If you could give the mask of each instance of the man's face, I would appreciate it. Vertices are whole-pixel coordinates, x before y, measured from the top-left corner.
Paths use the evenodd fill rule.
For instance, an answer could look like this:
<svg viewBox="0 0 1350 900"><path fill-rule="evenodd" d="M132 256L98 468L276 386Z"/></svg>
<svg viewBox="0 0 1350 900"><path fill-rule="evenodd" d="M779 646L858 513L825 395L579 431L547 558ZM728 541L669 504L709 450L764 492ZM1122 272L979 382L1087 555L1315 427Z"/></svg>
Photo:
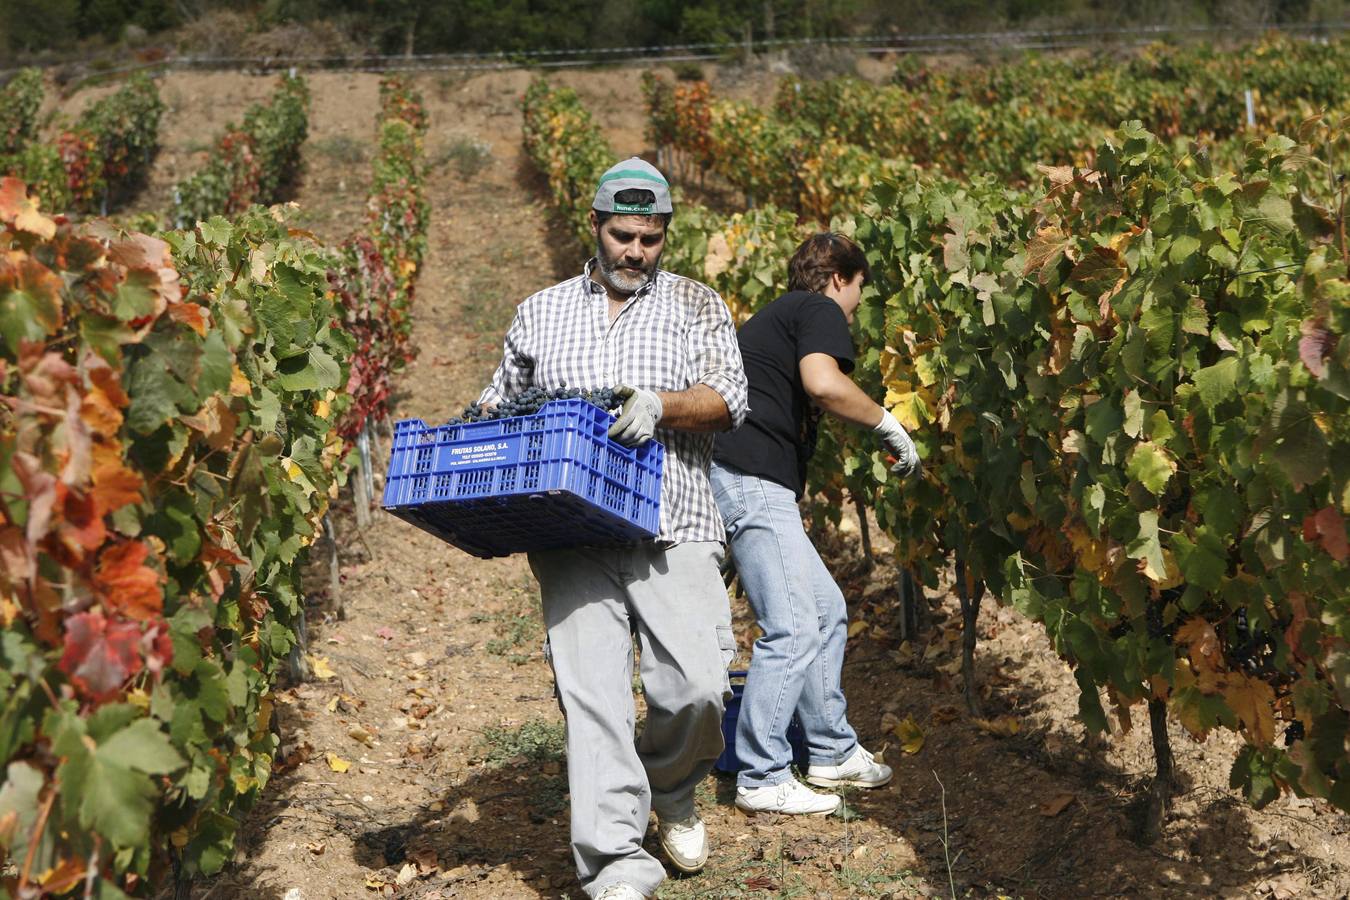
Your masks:
<svg viewBox="0 0 1350 900"><path fill-rule="evenodd" d="M597 244L596 252L601 280L614 292L623 295L631 295L646 285L654 276L664 247L666 227L660 218L629 215L615 215L599 226L597 216L592 212L591 221Z"/></svg>

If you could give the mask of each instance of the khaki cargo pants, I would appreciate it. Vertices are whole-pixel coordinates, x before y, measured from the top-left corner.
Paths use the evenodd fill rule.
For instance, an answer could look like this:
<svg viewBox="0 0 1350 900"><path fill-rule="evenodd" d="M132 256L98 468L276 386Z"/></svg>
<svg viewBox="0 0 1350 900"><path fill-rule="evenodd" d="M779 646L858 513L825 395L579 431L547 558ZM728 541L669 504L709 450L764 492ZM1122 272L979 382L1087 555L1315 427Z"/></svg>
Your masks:
<svg viewBox="0 0 1350 900"><path fill-rule="evenodd" d="M590 897L621 880L650 896L665 877L664 866L642 847L650 810L667 819L684 819L694 811L694 787L708 774L723 748L721 722L728 685L726 672L735 650L728 599L717 566L723 547L717 542L690 542L663 550L649 544L633 548L564 550L530 553L529 562L540 585L549 655L566 724L572 850L582 885ZM633 693L634 635L640 643L640 672L648 716L641 738L634 742L635 704Z"/></svg>

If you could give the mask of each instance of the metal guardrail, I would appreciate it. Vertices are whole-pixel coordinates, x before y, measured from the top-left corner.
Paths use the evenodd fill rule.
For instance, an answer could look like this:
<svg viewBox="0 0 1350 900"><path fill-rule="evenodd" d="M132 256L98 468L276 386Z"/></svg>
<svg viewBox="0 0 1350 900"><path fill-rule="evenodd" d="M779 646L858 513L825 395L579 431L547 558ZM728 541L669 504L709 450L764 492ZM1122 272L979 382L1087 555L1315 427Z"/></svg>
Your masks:
<svg viewBox="0 0 1350 900"><path fill-rule="evenodd" d="M1311 39L1338 36L1350 30L1350 20L1323 23L1282 25L1159 25L1107 28L943 32L916 34L784 39L592 48L548 49L487 53L398 54L249 56L170 56L109 66L106 58L74 57L32 62L38 67L77 66L89 69L89 74L120 74L142 69L213 70L250 70L275 71L288 68L345 71L407 71L494 70L529 67L556 68L636 62L648 65L682 61L709 60L812 46L848 48L857 52L901 54L955 52L977 49L1026 50L1067 49L1096 45L1132 46L1164 39L1184 40L1216 35L1228 37L1277 33ZM18 67L0 69L0 78L18 71Z"/></svg>

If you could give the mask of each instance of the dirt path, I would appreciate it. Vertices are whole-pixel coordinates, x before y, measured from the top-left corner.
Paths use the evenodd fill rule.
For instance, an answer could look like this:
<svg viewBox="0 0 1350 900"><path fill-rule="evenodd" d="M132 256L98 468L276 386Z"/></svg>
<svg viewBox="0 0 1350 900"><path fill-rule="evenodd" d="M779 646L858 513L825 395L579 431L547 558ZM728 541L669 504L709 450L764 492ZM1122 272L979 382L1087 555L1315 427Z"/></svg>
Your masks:
<svg viewBox="0 0 1350 900"><path fill-rule="evenodd" d="M710 776L698 793L713 845L712 861L702 877L667 881L661 898L994 896L1343 897L1350 893L1350 818L1308 801L1283 798L1261 813L1249 810L1225 785L1237 738L1218 735L1202 746L1172 729L1183 788L1159 844L1141 848L1133 839L1151 762L1145 726L1103 742L1087 741L1075 719L1076 685L1038 628L988 602L980 621L979 673L986 723L975 722L961 707L958 672L960 619L951 596L934 596L922 645L902 645L896 640L893 575L884 565L866 573L860 563L855 525L819 537L849 597L852 619L869 623L851 644L844 676L854 723L865 742L897 768L891 786L847 798L855 815L807 822L742 816L731 807L732 779ZM477 561L383 514L359 537L347 507L338 513L346 620L327 619L321 590L313 598L311 652L331 675L277 692L286 763L257 808L242 821L235 864L197 888L196 897L308 900L389 895L423 898L580 897L568 854L561 721L542 654L536 592L523 559ZM576 269L575 252L550 222L535 175L520 153L518 101L528 76L508 71L475 77L426 76L419 82L430 107L432 229L415 308L417 360L400 381L396 417L442 421L475 395L490 373L516 301ZM372 147L377 77L372 75L314 75L314 114L299 212L303 224L329 241L346 235L360 216ZM270 78L172 76L165 160L180 177L195 144L270 89ZM620 155L643 150L641 104L632 73L610 71L558 76L582 93ZM893 729L908 719L923 736L904 753ZM160 167L144 203L158 206L172 178ZM738 637L748 648L753 627L738 602ZM736 89L764 96L764 82L740 80Z"/></svg>

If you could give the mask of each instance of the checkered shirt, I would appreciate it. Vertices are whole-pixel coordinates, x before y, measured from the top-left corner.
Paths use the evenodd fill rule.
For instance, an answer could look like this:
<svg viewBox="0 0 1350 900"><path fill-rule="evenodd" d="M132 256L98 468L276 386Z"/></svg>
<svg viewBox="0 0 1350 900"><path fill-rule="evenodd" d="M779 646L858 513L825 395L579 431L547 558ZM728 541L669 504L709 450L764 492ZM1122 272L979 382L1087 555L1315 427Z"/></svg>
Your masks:
<svg viewBox="0 0 1350 900"><path fill-rule="evenodd" d="M489 387L480 396L481 403L495 403L518 394L528 387L597 389L625 384L652 391L677 392L704 383L724 399L735 428L741 424L747 411L747 386L733 321L725 304L713 288L658 268L655 277L627 302L613 322L609 322L607 293L590 277L595 259L588 261L582 274L534 294L520 304L504 340L503 357ZM724 530L707 477L714 435L657 427L655 438L665 445L658 542L725 541Z"/></svg>

